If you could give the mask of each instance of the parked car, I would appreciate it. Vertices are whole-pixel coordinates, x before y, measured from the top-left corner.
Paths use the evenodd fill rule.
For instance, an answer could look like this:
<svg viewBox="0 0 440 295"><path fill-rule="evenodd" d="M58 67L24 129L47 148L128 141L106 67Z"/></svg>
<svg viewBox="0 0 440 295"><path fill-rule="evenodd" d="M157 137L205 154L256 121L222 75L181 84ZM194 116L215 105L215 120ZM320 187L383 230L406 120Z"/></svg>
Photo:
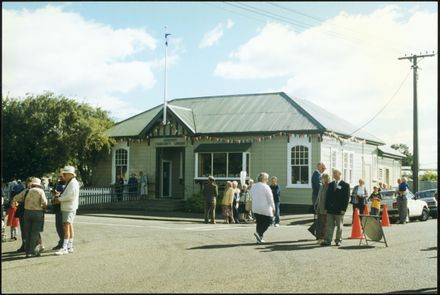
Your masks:
<svg viewBox="0 0 440 295"><path fill-rule="evenodd" d="M408 190L407 193L407 201L408 216L407 221L414 219L418 219L421 221L426 221L429 217L429 208L427 202L415 198L414 194ZM394 222L399 219L397 197L396 192L392 190L384 190L380 192L382 197L380 215L382 215L383 204L387 204L388 211L388 215L390 219L390 222ZM369 201L369 209L371 206L371 201Z"/></svg>
<svg viewBox="0 0 440 295"><path fill-rule="evenodd" d="M426 190L420 191L415 194L415 199L423 200L427 203L430 210L430 214L433 218L437 218L437 209L438 203L434 196L437 191L437 189L430 189Z"/></svg>

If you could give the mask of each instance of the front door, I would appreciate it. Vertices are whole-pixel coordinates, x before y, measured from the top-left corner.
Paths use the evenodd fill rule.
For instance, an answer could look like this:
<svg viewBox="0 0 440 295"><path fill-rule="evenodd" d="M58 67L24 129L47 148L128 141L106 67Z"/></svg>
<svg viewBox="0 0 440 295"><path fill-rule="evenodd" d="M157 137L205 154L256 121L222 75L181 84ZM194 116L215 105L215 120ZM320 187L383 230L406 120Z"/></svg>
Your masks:
<svg viewBox="0 0 440 295"><path fill-rule="evenodd" d="M171 161L167 160L163 160L162 162L161 177L161 196L164 197L171 197L171 193L172 175L172 168Z"/></svg>

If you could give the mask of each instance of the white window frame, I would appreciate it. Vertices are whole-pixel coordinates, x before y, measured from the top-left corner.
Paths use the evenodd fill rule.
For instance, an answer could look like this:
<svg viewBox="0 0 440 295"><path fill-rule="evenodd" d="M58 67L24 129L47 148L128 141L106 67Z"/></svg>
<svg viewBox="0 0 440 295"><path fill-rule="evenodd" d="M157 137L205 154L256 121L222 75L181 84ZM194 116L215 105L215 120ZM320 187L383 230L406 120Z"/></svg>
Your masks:
<svg viewBox="0 0 440 295"><path fill-rule="evenodd" d="M112 177L111 184L115 184L116 178L116 151L120 149L123 149L127 151L127 172L128 176L130 175L129 170L130 172L130 149L127 142L124 142L120 143L116 143L112 148ZM129 180L127 179L124 181L126 182Z"/></svg>
<svg viewBox="0 0 440 295"><path fill-rule="evenodd" d="M290 135L288 144L287 145L287 179L286 184L287 182L286 188L311 188L311 185L312 161L311 157L312 153L312 145L307 135L301 138L295 137L292 135ZM308 150L308 184L301 184L291 183L292 178L291 163L292 158L291 157L291 149L296 146L305 146Z"/></svg>
<svg viewBox="0 0 440 295"><path fill-rule="evenodd" d="M355 173L354 166L354 152L350 151L344 151L343 153L342 170L343 180L348 183L353 184L354 184L354 171ZM346 169L347 171L347 175L350 175L350 169L351 171L351 175L350 179L346 179L345 174L346 176ZM350 166L350 158L352 158L352 162L353 160L351 167ZM347 155L347 165L346 167L345 159Z"/></svg>
<svg viewBox="0 0 440 295"><path fill-rule="evenodd" d="M242 170L240 171L245 171L247 164L246 158L246 154L249 154L249 163L250 161L251 163L250 158L251 157L249 152L200 152L203 154L211 154L211 170L210 175L213 175L214 164L213 163L214 154L219 153L226 154L226 172L227 176L225 177L215 177L216 179L221 180L230 180L228 179L236 180L240 180L240 177L230 177L228 176L229 168L229 153L241 153L242 155ZM199 176L198 165L198 159L199 153L195 153L195 180L206 180L209 178L207 177ZM249 176L251 172L247 171L247 176ZM250 162L249 164L249 170L250 168Z"/></svg>

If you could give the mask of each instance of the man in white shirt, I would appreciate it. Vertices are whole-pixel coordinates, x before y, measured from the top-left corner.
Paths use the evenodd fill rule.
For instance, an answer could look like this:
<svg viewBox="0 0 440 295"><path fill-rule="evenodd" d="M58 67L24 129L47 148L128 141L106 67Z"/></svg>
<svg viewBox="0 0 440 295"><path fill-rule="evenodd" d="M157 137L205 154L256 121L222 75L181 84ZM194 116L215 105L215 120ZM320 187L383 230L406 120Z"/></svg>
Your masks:
<svg viewBox="0 0 440 295"><path fill-rule="evenodd" d="M256 233L254 233L258 243L264 242L263 235L268 228L272 223L275 210L275 206L272 192L270 188L267 184L269 177L268 173L261 172L258 177L258 183L254 184L250 190L250 194L252 198L252 210L256 219Z"/></svg>
<svg viewBox="0 0 440 295"><path fill-rule="evenodd" d="M79 200L79 184L76 179L75 168L71 166L65 166L62 171L63 177L66 182L64 190L58 198L59 203L60 201L61 207L62 217L64 229L64 235L63 248L56 252L55 255L62 255L70 253L73 253L73 240L74 234L73 223L76 212L78 208Z"/></svg>

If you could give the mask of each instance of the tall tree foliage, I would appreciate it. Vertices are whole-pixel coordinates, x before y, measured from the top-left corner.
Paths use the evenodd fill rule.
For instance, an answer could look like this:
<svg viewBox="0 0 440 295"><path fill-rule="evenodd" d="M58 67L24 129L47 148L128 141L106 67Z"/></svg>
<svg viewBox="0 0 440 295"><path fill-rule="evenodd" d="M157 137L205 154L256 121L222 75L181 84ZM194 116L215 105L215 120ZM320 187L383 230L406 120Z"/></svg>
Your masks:
<svg viewBox="0 0 440 295"><path fill-rule="evenodd" d="M406 156L406 157L402 159L402 166L411 166L412 168L413 162L413 156L409 150L409 147L405 144L392 144L391 147L392 148L398 151L404 155Z"/></svg>
<svg viewBox="0 0 440 295"><path fill-rule="evenodd" d="M90 184L92 169L102 156L110 152L113 141L104 132L114 124L107 113L99 108L94 108L87 104L78 102L61 95L57 95L48 92L40 95L29 95L23 99L11 98L2 99L2 176L6 179L16 176L22 179L30 175L41 176L48 173L55 172L59 168L67 164L73 165L77 168L78 174L86 185Z"/></svg>

